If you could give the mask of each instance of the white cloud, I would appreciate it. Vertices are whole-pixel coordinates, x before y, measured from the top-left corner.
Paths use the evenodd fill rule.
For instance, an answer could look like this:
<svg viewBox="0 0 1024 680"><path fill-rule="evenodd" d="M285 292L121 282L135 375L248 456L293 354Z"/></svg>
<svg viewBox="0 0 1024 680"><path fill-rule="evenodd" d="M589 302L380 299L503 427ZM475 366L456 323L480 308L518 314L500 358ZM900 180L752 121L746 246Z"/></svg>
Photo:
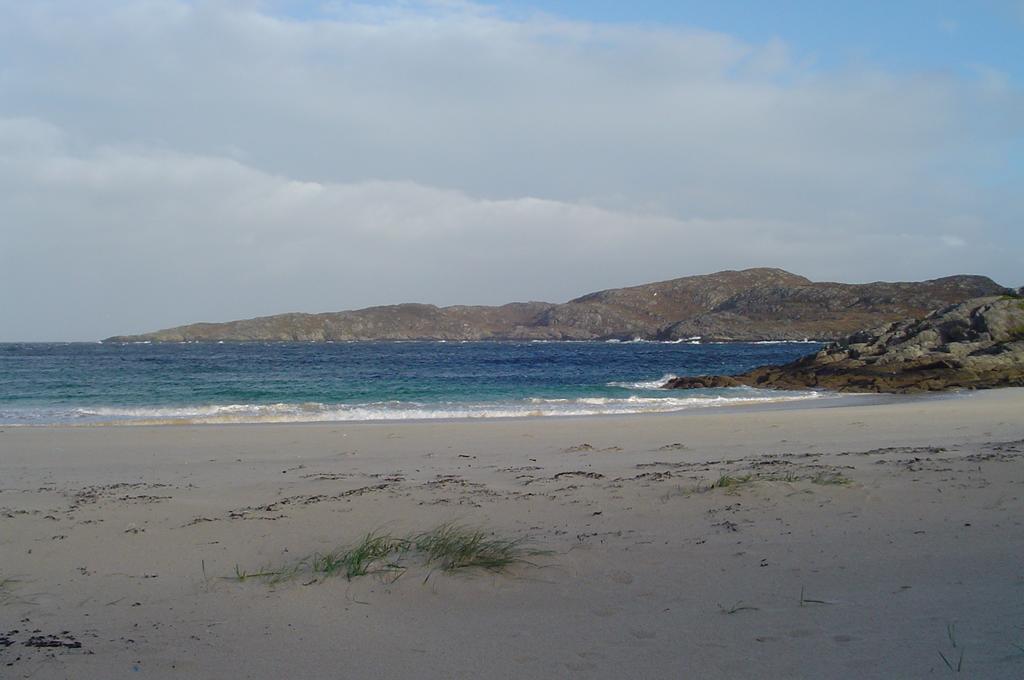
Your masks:
<svg viewBox="0 0 1024 680"><path fill-rule="evenodd" d="M611 210L590 205L534 198L486 199L409 182L371 181L352 183L308 182L270 174L228 158L104 147L77 154L59 146L44 154L0 156L0 221L21 227L7 232L0 262L8 282L0 296L12 327L30 323L42 310L60 308L60 315L43 314L34 324L53 334L66 327L81 328L92 337L202 319L227 319L296 309L319 311L413 299L446 303L501 302L512 298L560 300L598 288L720 268L774 264L826 278L876 278L888 270L925 272L941 254L941 244L922 243L912 234L862 233L839 239L836 231L802 223L741 218L678 218Z"/></svg>
<svg viewBox="0 0 1024 680"><path fill-rule="evenodd" d="M0 2L0 286L9 337L91 337L207 318L212 320L297 309L324 310L413 299L443 303L566 298L592 289L731 267L773 265L832 279L916 278L972 270L1008 280L1020 270L1022 198L1011 191L995 194L988 179L1005 171L1008 143L1021 134L1020 90L1006 77L970 82L947 76L814 69L786 43L751 44L718 32L569 22L540 15L514 20L467 2L380 6L338 4L327 18L299 21L272 16L258 3L106 2ZM951 250L941 236L952 234L966 243Z"/></svg>

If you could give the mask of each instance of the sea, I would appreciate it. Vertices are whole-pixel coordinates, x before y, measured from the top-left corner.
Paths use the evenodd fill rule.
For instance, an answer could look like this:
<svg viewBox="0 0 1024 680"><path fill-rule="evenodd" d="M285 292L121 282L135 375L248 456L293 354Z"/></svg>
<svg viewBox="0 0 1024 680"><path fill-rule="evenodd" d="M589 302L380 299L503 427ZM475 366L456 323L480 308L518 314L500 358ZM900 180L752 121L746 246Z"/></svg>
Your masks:
<svg viewBox="0 0 1024 680"><path fill-rule="evenodd" d="M815 342L706 343L694 339L678 342L429 342L120 344L108 343L0 343L0 426L63 424L100 425L357 421L581 416L667 412L830 398L828 392L782 392L749 388L666 390L660 386L674 376L740 372L758 365L784 363L822 347Z"/></svg>

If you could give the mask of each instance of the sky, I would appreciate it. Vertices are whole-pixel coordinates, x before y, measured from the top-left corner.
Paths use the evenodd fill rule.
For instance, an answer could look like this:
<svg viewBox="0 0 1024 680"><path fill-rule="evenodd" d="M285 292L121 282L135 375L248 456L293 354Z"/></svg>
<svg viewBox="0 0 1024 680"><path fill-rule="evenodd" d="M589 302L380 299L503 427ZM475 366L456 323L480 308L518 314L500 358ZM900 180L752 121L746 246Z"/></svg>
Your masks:
<svg viewBox="0 0 1024 680"><path fill-rule="evenodd" d="M292 311L323 312L410 301L440 304L496 304L516 300L562 301L595 290L752 266L781 267L819 281L922 280L959 273L985 274L1006 285L1024 285L1024 0L851 2L515 1L494 3L448 0L395 2L0 0L0 341L90 340L200 321L220 321Z"/></svg>

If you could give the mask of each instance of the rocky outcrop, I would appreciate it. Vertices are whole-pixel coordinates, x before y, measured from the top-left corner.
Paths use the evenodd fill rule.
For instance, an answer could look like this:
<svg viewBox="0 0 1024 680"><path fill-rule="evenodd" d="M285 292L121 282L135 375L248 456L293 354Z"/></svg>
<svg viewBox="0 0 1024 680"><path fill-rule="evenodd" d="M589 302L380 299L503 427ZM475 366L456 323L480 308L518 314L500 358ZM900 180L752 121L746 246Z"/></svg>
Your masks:
<svg viewBox="0 0 1024 680"><path fill-rule="evenodd" d="M986 277L961 275L921 282L853 284L815 282L779 269L762 268L739 271L727 271L593 293L562 304L540 302L514 303L497 307L479 306L438 307L424 304L402 304L351 311L314 314L293 313L222 323L198 323L135 336L117 336L107 339L114 342L260 341L439 340L535 339L544 340L652 339L673 340L699 336L706 340L737 341L817 339L833 341L865 326L925 313L929 310L973 297L1010 292Z"/></svg>
<svg viewBox="0 0 1024 680"><path fill-rule="evenodd" d="M1024 301L1016 296L979 298L940 309L921 319L900 321L853 334L840 342L786 365L761 367L739 375L683 377L670 380L664 387L678 388L749 386L788 389L822 388L844 392L917 392L956 389L976 389L1009 386L1024 386Z"/></svg>

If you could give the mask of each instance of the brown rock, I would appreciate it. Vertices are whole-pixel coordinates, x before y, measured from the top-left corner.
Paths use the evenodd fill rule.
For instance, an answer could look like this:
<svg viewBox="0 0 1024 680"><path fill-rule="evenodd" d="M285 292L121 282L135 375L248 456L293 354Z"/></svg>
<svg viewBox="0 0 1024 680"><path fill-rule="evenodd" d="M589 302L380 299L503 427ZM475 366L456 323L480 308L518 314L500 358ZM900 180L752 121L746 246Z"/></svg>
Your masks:
<svg viewBox="0 0 1024 680"><path fill-rule="evenodd" d="M976 389L1007 386L1024 386L1024 300L1005 296L980 298L942 308L921 319L908 319L870 330L858 331L844 340L814 354L785 365L760 367L736 376L702 376L677 378L665 384L666 388L720 387L743 385L783 389L823 388L843 392L913 392L958 389Z"/></svg>

